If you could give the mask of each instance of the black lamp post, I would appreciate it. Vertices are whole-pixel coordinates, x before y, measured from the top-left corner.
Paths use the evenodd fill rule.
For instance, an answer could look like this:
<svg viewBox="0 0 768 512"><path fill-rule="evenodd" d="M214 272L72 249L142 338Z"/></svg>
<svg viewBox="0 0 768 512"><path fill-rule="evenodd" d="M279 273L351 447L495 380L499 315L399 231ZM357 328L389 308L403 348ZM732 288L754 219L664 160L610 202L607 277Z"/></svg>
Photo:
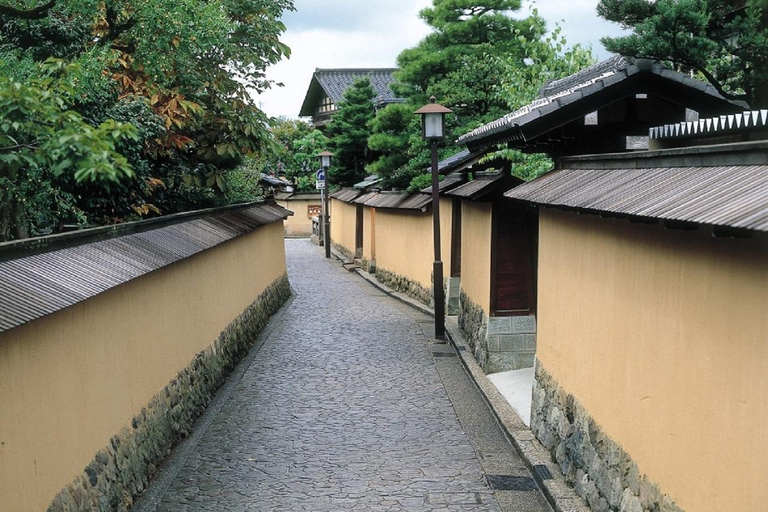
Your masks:
<svg viewBox="0 0 768 512"><path fill-rule="evenodd" d="M433 289L435 316L435 338L440 339L445 339L445 305L443 283L443 265L441 257L438 166L437 144L445 135L445 114L453 111L436 103L436 99L433 95L428 104L416 111L422 118L423 139L430 141L431 148L432 200L434 252L435 260L433 264Z"/></svg>
<svg viewBox="0 0 768 512"><path fill-rule="evenodd" d="M328 171L331 165L333 154L327 151L324 151L318 155L320 161L321 167L324 171L325 177L325 186L321 191L323 195L323 242L325 250L325 257L329 259L331 255L330 240L329 202L328 200L329 192L329 186Z"/></svg>

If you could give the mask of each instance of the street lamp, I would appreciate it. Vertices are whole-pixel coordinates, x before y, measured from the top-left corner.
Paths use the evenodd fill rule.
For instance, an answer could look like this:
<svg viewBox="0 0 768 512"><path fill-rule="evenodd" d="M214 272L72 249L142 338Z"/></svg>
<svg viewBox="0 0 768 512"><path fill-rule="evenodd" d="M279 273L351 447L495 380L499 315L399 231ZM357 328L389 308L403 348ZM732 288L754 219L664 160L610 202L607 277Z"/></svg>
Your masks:
<svg viewBox="0 0 768 512"><path fill-rule="evenodd" d="M323 200L323 242L325 250L325 257L329 259L331 255L330 240L329 202L328 201L329 189L328 170L331 166L333 154L327 151L324 151L318 155L321 167L324 171L325 181L324 185L321 189Z"/></svg>
<svg viewBox="0 0 768 512"><path fill-rule="evenodd" d="M445 126L445 114L453 111L436 103L436 98L432 96L429 103L414 113L422 115L422 134L424 139L430 142L431 148L432 200L434 252L435 260L433 264L433 292L435 307L435 339L445 339L445 305L443 283L443 265L441 258L439 199L438 159L437 150L437 143L444 138Z"/></svg>

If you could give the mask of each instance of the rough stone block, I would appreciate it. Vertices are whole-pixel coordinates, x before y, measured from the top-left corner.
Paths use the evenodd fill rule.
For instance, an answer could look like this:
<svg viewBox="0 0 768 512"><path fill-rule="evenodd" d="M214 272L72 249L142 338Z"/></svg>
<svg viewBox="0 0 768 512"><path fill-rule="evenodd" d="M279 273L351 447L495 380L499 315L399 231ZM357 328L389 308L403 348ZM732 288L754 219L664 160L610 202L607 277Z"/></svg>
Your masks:
<svg viewBox="0 0 768 512"><path fill-rule="evenodd" d="M488 320L487 331L488 335L497 334L504 334L512 332L512 317L490 317Z"/></svg>
<svg viewBox="0 0 768 512"><path fill-rule="evenodd" d="M629 489L625 489L622 496L619 509L620 512L643 512L643 508L641 504L640 499L632 493Z"/></svg>
<svg viewBox="0 0 768 512"><path fill-rule="evenodd" d="M510 317L512 321L511 324L511 332L516 333L529 333L533 334L536 333L536 320L534 316L521 316L519 317Z"/></svg>
<svg viewBox="0 0 768 512"><path fill-rule="evenodd" d="M501 346L501 336L497 335L489 335L487 341L487 348L488 352L493 353L497 353L502 351Z"/></svg>
<svg viewBox="0 0 768 512"><path fill-rule="evenodd" d="M535 359L535 354L531 353L530 354L522 353L515 353L514 356L513 370L515 370L533 367Z"/></svg>
<svg viewBox="0 0 768 512"><path fill-rule="evenodd" d="M526 350L526 341L524 335L519 335L505 334L503 335L499 335L499 350L503 352L518 352Z"/></svg>

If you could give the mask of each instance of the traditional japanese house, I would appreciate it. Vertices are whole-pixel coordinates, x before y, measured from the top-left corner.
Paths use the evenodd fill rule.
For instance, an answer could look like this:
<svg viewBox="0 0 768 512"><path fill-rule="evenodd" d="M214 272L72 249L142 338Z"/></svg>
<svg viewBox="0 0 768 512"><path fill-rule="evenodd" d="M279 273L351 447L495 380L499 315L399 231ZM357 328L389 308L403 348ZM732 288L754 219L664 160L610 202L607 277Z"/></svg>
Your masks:
<svg viewBox="0 0 768 512"><path fill-rule="evenodd" d="M394 68L336 69L323 69L317 68L314 72L298 116L307 117L312 117L312 124L319 128L327 124L337 110L345 92L356 80L363 78L369 78L373 87L377 94L374 100L374 105L377 110L390 103L395 103L403 101L395 97L389 86L394 80L393 73L398 70Z"/></svg>

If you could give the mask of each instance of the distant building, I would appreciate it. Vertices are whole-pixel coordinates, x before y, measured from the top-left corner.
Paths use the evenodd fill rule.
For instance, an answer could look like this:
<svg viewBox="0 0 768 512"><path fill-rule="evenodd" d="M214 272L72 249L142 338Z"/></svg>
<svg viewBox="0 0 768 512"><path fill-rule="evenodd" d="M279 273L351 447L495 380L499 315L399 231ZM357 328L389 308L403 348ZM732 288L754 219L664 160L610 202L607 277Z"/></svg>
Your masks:
<svg viewBox="0 0 768 512"><path fill-rule="evenodd" d="M316 127L320 127L328 123L333 115L338 109L338 105L343 99L344 92L358 79L369 78L373 87L377 94L374 103L376 110L390 103L403 101L395 96L389 85L394 81L393 73L398 70L394 68L351 69L317 69L314 73L300 111L299 116L304 117L312 117L312 124Z"/></svg>

